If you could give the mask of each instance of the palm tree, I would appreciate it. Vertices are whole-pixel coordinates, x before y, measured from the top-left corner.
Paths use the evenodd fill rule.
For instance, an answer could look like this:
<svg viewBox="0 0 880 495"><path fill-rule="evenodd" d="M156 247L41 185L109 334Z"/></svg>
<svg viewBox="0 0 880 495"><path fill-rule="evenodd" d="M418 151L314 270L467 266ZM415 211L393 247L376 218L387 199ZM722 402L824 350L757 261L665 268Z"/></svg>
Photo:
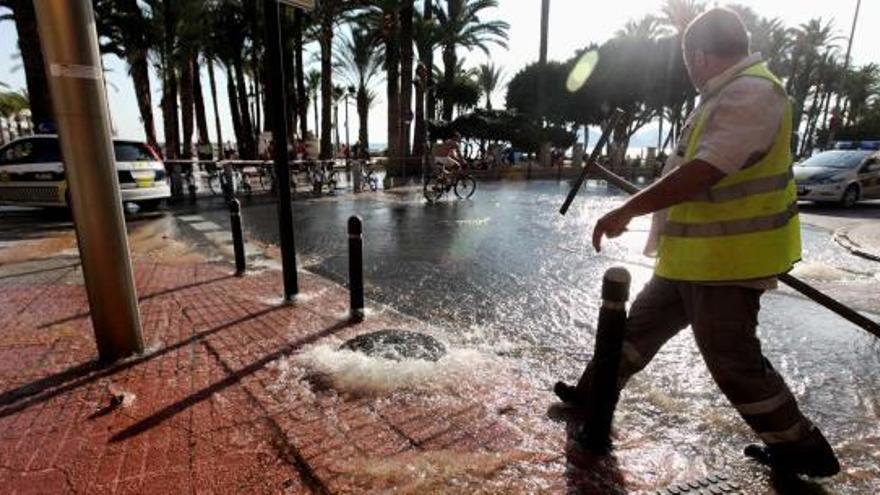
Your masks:
<svg viewBox="0 0 880 495"><path fill-rule="evenodd" d="M321 111L321 159L330 158L332 146L331 140L332 124L331 120L333 83L332 78L332 54L334 29L338 23L346 17L354 7L352 3L342 0L324 0L317 3L315 8L310 15L318 29L318 39L321 50L320 56L321 60L321 89L320 93L322 106Z"/></svg>
<svg viewBox="0 0 880 495"><path fill-rule="evenodd" d="M446 0L446 10L436 6L434 12L440 26L441 38L443 53L444 71L443 76L444 84L448 89L454 85L456 74L455 69L457 62L457 49L461 47L470 50L477 48L489 55L489 45L493 44L506 48L508 37L509 23L498 20L484 21L481 16L485 10L498 7L498 0ZM451 120L454 106L454 101L444 101L442 114L443 120Z"/></svg>
<svg viewBox="0 0 880 495"><path fill-rule="evenodd" d="M440 41L440 34L438 25L433 16L433 8L431 0L425 0L424 14L416 17L414 28L415 43L420 63L417 71L422 75L417 79L416 91L414 142L413 150L416 157L424 154L427 135L427 129L426 120L435 118L435 100L433 78L433 54Z"/></svg>
<svg viewBox="0 0 880 495"><path fill-rule="evenodd" d="M300 136L304 139L308 131L307 119L308 107L307 93L305 81L305 72L303 60L303 36L305 29L305 19L308 19L301 9L294 9L294 21L292 38L295 62L295 71L296 99L299 103L297 107L299 114Z"/></svg>
<svg viewBox="0 0 880 495"><path fill-rule="evenodd" d="M806 100L815 83L823 52L836 49L836 42L841 38L834 34L833 22L823 22L821 18L815 18L801 25L792 32L794 38L791 59L791 72L786 87L787 91L794 101L794 112L793 117L794 129L800 129Z"/></svg>
<svg viewBox="0 0 880 495"><path fill-rule="evenodd" d="M216 0L204 21L208 26L207 30L209 34L205 42L205 54L222 62L225 68L227 83L227 94L237 146L242 158L256 158L256 148L255 135L248 103L247 86L245 79L245 50L251 35L240 3L233 0Z"/></svg>
<svg viewBox="0 0 880 495"><path fill-rule="evenodd" d="M672 29L674 33L679 35L683 34L687 26L698 16L706 10L706 3L696 0L666 0L661 9L662 16L660 22Z"/></svg>
<svg viewBox="0 0 880 495"><path fill-rule="evenodd" d="M401 124L401 156L410 156L410 122L413 116L412 112L414 51L413 47L414 39L414 19L415 15L414 0L401 0L400 11L400 24L399 37L401 49L400 60L401 83L400 90Z"/></svg>
<svg viewBox="0 0 880 495"><path fill-rule="evenodd" d="M341 149L341 143L339 129L339 104L344 98L346 94L346 88L339 85L334 85L332 93L333 105L333 125L335 141L334 150L334 154Z"/></svg>
<svg viewBox="0 0 880 495"><path fill-rule="evenodd" d="M628 21L623 28L617 31L616 37L621 38L635 38L652 40L658 38L663 32L661 20L655 16L648 15L637 21L633 20Z"/></svg>
<svg viewBox="0 0 880 495"><path fill-rule="evenodd" d="M38 123L53 122L54 118L47 77L38 34L37 30L36 17L32 0L0 0L0 7L4 7L12 11L11 17L15 24L18 37L18 45L23 63L28 91L31 96L30 101L30 108L33 121ZM8 19L8 16L0 16L0 21Z"/></svg>
<svg viewBox="0 0 880 495"><path fill-rule="evenodd" d="M369 97L372 93L371 86L381 76L381 72L384 62L382 46L376 42L375 38L364 27L355 25L349 36L339 39L334 54L334 65L338 73L344 78L348 85L353 86L356 91L356 103L359 120L359 126L358 139L363 146L369 147L368 125L369 109L372 98Z"/></svg>
<svg viewBox="0 0 880 495"><path fill-rule="evenodd" d="M476 80L484 97L486 98L486 110L493 110L491 99L492 93L497 90L500 85L502 78L502 68L494 66L493 62L479 65L476 72Z"/></svg>
<svg viewBox="0 0 880 495"><path fill-rule="evenodd" d="M306 78L308 95L309 100L313 101L314 107L315 137L317 137L320 130L318 102L321 95L322 79L321 71L312 69L314 70L309 71Z"/></svg>
<svg viewBox="0 0 880 495"><path fill-rule="evenodd" d="M860 68L851 70L846 79L844 93L847 100L847 124L852 125L859 121L872 102L880 100L880 67L875 63L871 63Z"/></svg>
<svg viewBox="0 0 880 495"><path fill-rule="evenodd" d="M136 0L96 0L94 4L96 13L98 29L103 41L101 46L102 52L111 52L127 62L134 87L136 98L147 143L154 149L159 149L155 128L148 58L150 50L154 49L154 41L152 27Z"/></svg>
<svg viewBox="0 0 880 495"><path fill-rule="evenodd" d="M386 73L386 94L388 113L387 127L388 145L387 155L389 175L399 175L398 159L402 157L401 126L400 73L401 44L399 35L400 31L400 8L401 0L370 0L368 9L359 16L359 22L363 23L375 37L384 43L384 65Z"/></svg>

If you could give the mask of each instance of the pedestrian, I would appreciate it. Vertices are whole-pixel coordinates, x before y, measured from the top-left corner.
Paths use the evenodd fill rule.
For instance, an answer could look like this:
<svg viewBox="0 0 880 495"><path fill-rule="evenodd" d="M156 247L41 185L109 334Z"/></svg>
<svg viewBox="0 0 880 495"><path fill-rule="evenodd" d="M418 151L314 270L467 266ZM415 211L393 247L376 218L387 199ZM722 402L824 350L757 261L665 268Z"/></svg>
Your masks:
<svg viewBox="0 0 880 495"><path fill-rule="evenodd" d="M801 256L800 230L795 186L791 173L792 108L783 85L757 54L750 54L748 34L739 16L729 9L715 8L696 18L686 30L681 44L690 79L701 94L701 102L685 122L680 142L666 162L661 179L601 218L594 227L592 242L599 252L603 237L614 238L622 234L633 217L654 213L646 253L657 257L654 275L633 303L626 324L617 386L622 389L629 378L647 365L664 343L690 324L699 349L717 385L765 445L749 445L745 452L781 472L828 477L840 471L834 452L819 430L804 416L787 384L764 356L756 333L761 294L776 287L778 275L788 272ZM566 403L583 407L592 374L590 363L576 387L558 383L555 392Z"/></svg>

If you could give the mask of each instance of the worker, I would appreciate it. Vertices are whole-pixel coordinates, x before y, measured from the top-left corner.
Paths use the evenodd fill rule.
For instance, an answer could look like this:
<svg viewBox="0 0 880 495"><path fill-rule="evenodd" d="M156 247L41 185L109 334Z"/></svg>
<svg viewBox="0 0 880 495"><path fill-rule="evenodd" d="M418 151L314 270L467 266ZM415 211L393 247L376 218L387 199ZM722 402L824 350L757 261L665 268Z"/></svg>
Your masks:
<svg viewBox="0 0 880 495"><path fill-rule="evenodd" d="M591 241L598 252L603 238L620 237L633 217L654 213L646 253L657 257L654 275L633 303L626 324L617 386L622 389L630 377L645 367L664 343L690 324L699 349L717 385L764 444L749 445L745 452L780 472L818 477L835 475L840 469L836 456L821 432L803 415L790 389L762 352L756 333L761 294L776 287L778 275L788 272L801 256L800 229L791 153L792 108L782 84L757 54L750 54L748 34L739 16L729 9L715 8L693 20L683 35L682 48L690 79L702 96L699 104L686 121L680 141L664 167L662 178L598 220ZM563 402L583 407L589 389L592 365L588 366L576 387L559 382L554 390Z"/></svg>

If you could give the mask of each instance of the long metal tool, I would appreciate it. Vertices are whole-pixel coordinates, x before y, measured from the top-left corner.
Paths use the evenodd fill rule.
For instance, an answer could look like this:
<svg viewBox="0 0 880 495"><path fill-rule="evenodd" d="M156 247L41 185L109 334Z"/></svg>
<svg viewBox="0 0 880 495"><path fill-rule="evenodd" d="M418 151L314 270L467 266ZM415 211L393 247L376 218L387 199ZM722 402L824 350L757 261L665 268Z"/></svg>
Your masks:
<svg viewBox="0 0 880 495"><path fill-rule="evenodd" d="M789 273L779 275L779 280L803 295L880 339L880 323L875 322L824 293ZM595 162L596 149L594 149L589 161L586 165L582 176L572 189L563 207L560 211L563 215L579 190L584 179L591 173L602 176L606 180L629 194L635 194L642 189Z"/></svg>
<svg viewBox="0 0 880 495"><path fill-rule="evenodd" d="M605 130L596 144L587 161L581 174L576 181L559 211L561 215L565 215L586 179L590 171L590 165L596 163L599 155L610 137L611 134L624 114L622 110L616 108L611 117L611 123Z"/></svg>

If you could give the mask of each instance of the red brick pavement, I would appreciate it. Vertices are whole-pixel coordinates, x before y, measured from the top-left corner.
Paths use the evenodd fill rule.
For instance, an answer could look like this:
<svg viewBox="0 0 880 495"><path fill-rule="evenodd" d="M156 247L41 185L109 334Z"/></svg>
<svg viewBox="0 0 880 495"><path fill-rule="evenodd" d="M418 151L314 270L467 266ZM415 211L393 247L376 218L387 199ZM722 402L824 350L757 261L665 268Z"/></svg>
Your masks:
<svg viewBox="0 0 880 495"><path fill-rule="evenodd" d="M311 386L308 382L279 383L279 362L314 342L334 343L358 333L413 323L387 310L355 326L345 321L345 289L308 273L301 273L302 302L279 305L280 276L276 270L232 278L230 266L218 264L166 264L140 259L134 263L147 353L109 367L97 367L87 303L75 258L58 258L0 267L0 487L4 493L330 493L393 491L397 493L520 493L563 492L577 484L566 465L564 427L546 421L547 392L514 393L515 378L500 373L488 383L473 383L464 392L371 394L343 393ZM117 395L130 397L114 408L110 400ZM610 466L608 479L619 474Z"/></svg>

